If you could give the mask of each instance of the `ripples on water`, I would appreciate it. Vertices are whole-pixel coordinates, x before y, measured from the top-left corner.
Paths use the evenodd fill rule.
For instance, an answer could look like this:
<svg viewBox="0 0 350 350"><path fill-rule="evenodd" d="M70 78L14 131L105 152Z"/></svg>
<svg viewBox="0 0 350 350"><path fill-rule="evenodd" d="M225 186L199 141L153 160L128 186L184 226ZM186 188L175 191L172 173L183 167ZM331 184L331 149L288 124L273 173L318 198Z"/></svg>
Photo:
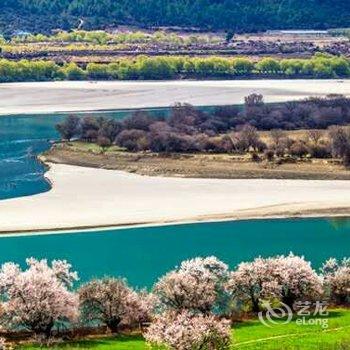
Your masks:
<svg viewBox="0 0 350 350"><path fill-rule="evenodd" d="M50 185L45 179L44 175L46 167L37 160L36 156L50 148L50 141L58 140L58 135L54 126L66 116L63 114L32 116L0 116L0 200L16 197L31 195L44 192L50 189ZM121 111L94 113L94 115L102 115L108 118L122 119L131 114L133 110L119 110ZM160 109L149 109L150 115L168 115L169 109ZM79 114L83 116L90 113ZM210 109L213 107L206 107L205 109Z"/></svg>
<svg viewBox="0 0 350 350"><path fill-rule="evenodd" d="M0 117L0 199L4 199L35 194L49 190L50 186L44 177L45 167L37 160L36 156L50 147L49 140L58 138L53 126L61 117L54 116L46 117L26 117L16 116L14 117Z"/></svg>

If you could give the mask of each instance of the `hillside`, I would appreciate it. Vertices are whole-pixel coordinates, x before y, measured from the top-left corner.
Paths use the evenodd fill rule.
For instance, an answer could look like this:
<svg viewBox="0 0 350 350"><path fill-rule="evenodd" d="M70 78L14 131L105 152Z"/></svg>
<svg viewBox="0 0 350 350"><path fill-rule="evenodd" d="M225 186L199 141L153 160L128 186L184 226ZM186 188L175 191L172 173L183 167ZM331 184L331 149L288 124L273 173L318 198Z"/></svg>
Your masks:
<svg viewBox="0 0 350 350"><path fill-rule="evenodd" d="M17 30L24 30L38 32L47 32L56 28L70 29L77 26L82 18L84 22L83 29L89 29L124 24L143 26L170 26L197 27L205 29L224 29L239 32L244 32L268 29L293 28L316 28L343 27L350 26L350 2L346 0L311 0L307 1L297 0L98 0L3 0L0 4L0 30L6 34L10 34Z"/></svg>

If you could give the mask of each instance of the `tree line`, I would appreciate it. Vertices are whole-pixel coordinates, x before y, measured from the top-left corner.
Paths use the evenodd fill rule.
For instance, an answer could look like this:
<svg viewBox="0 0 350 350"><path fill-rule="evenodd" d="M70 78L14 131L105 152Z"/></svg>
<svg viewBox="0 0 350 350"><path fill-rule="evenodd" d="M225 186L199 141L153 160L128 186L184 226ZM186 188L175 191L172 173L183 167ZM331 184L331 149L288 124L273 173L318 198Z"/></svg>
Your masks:
<svg viewBox="0 0 350 350"><path fill-rule="evenodd" d="M94 31L76 30L70 31L62 31L49 35L39 33L37 34L30 34L19 36L13 36L10 40L6 41L3 37L3 43L40 43L44 42L63 43L89 43L97 45L116 44L122 44L124 43L135 44L154 43L152 44L163 43L181 45L201 44L210 43L219 43L224 41L224 38L214 34L193 33L185 35L171 32L161 31L155 31L150 33L142 31L108 33L110 32L99 30Z"/></svg>
<svg viewBox="0 0 350 350"><path fill-rule="evenodd" d="M78 65L74 62L59 64L52 61L40 60L27 60L13 61L4 59L0 59L0 82L33 81L68 80L83 80L87 79L96 80L155 80L185 78L206 78L210 77L223 78L238 78L249 77L264 78L268 77L311 78L333 78L350 76L350 61L343 57L332 56L327 54L317 54L309 59L284 59L264 58L256 62L247 58L203 57L157 56L159 57L138 56L134 58L121 58L109 64L97 63L90 63L86 65Z"/></svg>
<svg viewBox="0 0 350 350"><path fill-rule="evenodd" d="M325 302L346 307L350 301L350 259L337 260L333 258L326 260L318 274L304 258L291 253L287 256L277 256L266 258L257 258L252 261L240 263L233 271L226 264L215 257L196 258L184 261L178 267L159 278L150 292L131 288L125 279L108 277L93 280L83 284L76 289L75 284L78 280L78 275L67 261L55 260L51 264L46 260L27 259L27 268L23 270L19 265L10 262L2 265L0 269L0 287L1 303L0 322L3 326L2 332L27 330L39 341L46 343L63 328L65 338L79 334L80 329L102 327L115 334L122 329L141 330L146 340L150 345L165 346L170 349L181 349L185 350L204 349L229 350L231 341L231 319L249 310L254 315L264 310L264 303L269 302L272 307L286 306L292 313L307 305L313 310L318 303ZM2 339L0 343L5 347L6 340Z"/></svg>
<svg viewBox="0 0 350 350"><path fill-rule="evenodd" d="M84 18L84 28L87 29L112 26L118 24L128 24L146 26L166 26L197 27L207 29L223 29L244 32L249 32L270 29L308 28L315 29L345 26L350 26L349 19L350 7L347 0L320 0L306 1L296 0L283 2L272 0L263 0L258 3L252 0L231 0L219 1L197 0L125 0L121 1L103 0L96 1L88 0L3 0L0 5L1 14L4 19L2 26L3 30L8 31L12 28L32 30L43 32L58 28L67 29L77 26L80 18Z"/></svg>
<svg viewBox="0 0 350 350"><path fill-rule="evenodd" d="M271 161L286 155L301 158L309 155L315 158L327 158L336 157L341 158L346 166L350 165L350 129L346 127L350 122L350 99L337 95L326 98L311 98L297 102L270 104L265 104L262 95L253 94L246 97L243 108L232 106L217 107L212 113L205 112L188 104L178 103L171 107L169 116L159 116L155 117L144 111L137 111L122 121L100 117L87 116L81 118L70 114L64 121L56 125L62 139L68 140L77 139L87 142L94 142L105 149L112 145L116 145L131 152L150 151L160 153L210 152L219 153L241 153L254 152L258 154L264 153L265 158ZM307 138L291 139L283 130L310 129ZM271 130L271 143L267 144L261 140L258 130Z"/></svg>

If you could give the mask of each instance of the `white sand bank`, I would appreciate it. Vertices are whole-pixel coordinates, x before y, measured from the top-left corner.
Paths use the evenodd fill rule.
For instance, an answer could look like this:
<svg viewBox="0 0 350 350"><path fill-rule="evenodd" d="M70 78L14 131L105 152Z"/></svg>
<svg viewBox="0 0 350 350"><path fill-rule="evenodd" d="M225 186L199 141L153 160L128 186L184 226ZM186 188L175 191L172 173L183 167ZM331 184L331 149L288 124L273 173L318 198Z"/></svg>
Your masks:
<svg viewBox="0 0 350 350"><path fill-rule="evenodd" d="M125 81L95 82L84 81L80 82L50 82L28 83L8 83L0 84L0 114L24 114L55 112L104 110L134 108L159 107L166 107L171 105L175 102L186 102L196 105L221 105L242 103L244 97L254 92L264 94L266 102L274 102L300 99L310 96L323 96L336 93L350 96L350 80L232 80L230 81L165 81L153 82L135 81L131 82Z"/></svg>
<svg viewBox="0 0 350 350"><path fill-rule="evenodd" d="M150 177L114 171L53 164L47 176L53 183L53 189L49 192L33 196L0 201L0 232L61 229L150 223L154 224L198 220L249 218L269 216L318 215L350 214L350 181L265 180L180 179L176 178Z"/></svg>

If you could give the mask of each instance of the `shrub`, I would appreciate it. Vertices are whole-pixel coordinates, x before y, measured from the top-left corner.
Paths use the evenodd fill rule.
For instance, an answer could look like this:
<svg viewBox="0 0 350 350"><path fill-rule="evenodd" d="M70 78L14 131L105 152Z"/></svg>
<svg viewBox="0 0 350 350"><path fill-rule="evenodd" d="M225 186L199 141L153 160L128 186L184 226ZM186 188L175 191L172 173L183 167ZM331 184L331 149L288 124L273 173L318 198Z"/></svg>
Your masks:
<svg viewBox="0 0 350 350"><path fill-rule="evenodd" d="M275 74L280 72L281 68L279 61L276 60L272 58L264 58L257 62L256 67L260 72L267 74Z"/></svg>
<svg viewBox="0 0 350 350"><path fill-rule="evenodd" d="M311 144L313 145L308 145L308 152L312 158L318 158L322 159L326 158L330 158L331 156L330 146L326 144Z"/></svg>
<svg viewBox="0 0 350 350"><path fill-rule="evenodd" d="M126 129L134 129L138 130L149 131L150 126L157 121L156 119L151 117L147 112L141 111L137 111L133 113L131 117L127 118L123 121L123 124Z"/></svg>
<svg viewBox="0 0 350 350"><path fill-rule="evenodd" d="M73 62L72 62L65 65L64 66L61 70L66 78L66 79L71 80L83 80L85 77L85 73L83 69L82 69Z"/></svg>
<svg viewBox="0 0 350 350"><path fill-rule="evenodd" d="M235 140L234 143L236 149L242 152L242 151L246 152L252 149L255 151L263 151L266 147L266 146L260 139L260 137L256 128L248 124L245 124L241 129L241 130L234 135Z"/></svg>
<svg viewBox="0 0 350 350"><path fill-rule="evenodd" d="M265 150L264 155L265 159L270 162L273 161L275 154L276 153L272 150L270 149L266 149L268 150Z"/></svg>
<svg viewBox="0 0 350 350"><path fill-rule="evenodd" d="M69 115L63 122L59 123L56 125L56 129L60 134L61 138L69 141L74 137L78 137L80 134L81 129L80 126L80 119L77 117L73 115Z"/></svg>
<svg viewBox="0 0 350 350"><path fill-rule="evenodd" d="M99 136L105 137L106 138L112 143L114 142L117 136L121 131L123 127L122 123L118 121L111 119L109 120L103 120L101 125L98 131Z"/></svg>
<svg viewBox="0 0 350 350"><path fill-rule="evenodd" d="M131 130L124 130L120 132L116 139L116 144L127 149L129 151L140 151L145 150L149 148L149 141L146 132L141 130L133 129L129 129Z"/></svg>
<svg viewBox="0 0 350 350"><path fill-rule="evenodd" d="M104 152L105 150L105 149L111 146L111 142L110 139L104 136L98 136L97 140L97 144L101 147Z"/></svg>
<svg viewBox="0 0 350 350"><path fill-rule="evenodd" d="M296 141L291 145L289 149L289 153L291 156L295 156L300 158L306 156L308 153L308 148L303 141Z"/></svg>
<svg viewBox="0 0 350 350"><path fill-rule="evenodd" d="M91 142L96 140L98 136L101 125L101 124L100 120L94 117L91 117L87 116L82 119L81 124L81 137L83 140Z"/></svg>

